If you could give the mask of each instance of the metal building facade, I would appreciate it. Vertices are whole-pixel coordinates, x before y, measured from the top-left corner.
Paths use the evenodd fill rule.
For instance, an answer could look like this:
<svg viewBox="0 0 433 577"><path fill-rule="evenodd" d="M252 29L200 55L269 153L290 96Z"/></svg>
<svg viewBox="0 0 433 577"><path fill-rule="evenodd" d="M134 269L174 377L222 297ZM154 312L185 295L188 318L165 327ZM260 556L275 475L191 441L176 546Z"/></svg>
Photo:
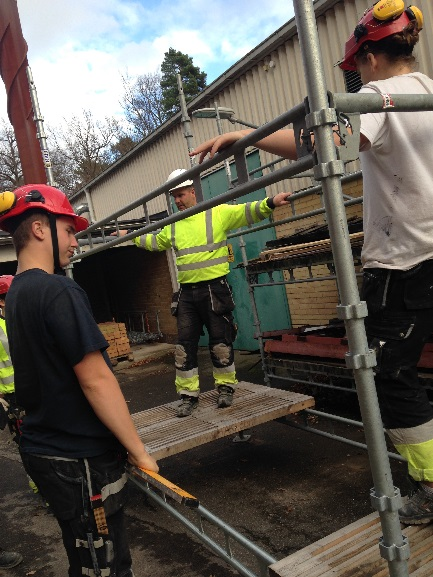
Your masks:
<svg viewBox="0 0 433 577"><path fill-rule="evenodd" d="M268 121L303 101L306 91L305 82L295 20L293 19L279 29L211 84L196 98L188 104L189 115L196 108L212 107L216 104L234 109L237 118L259 125ZM120 159L102 175L85 187L90 195L96 220L103 218L161 185L172 170L181 167L188 168L190 164L180 114L178 114L141 142L129 153ZM371 0L318 0L314 4L325 72L329 90L336 92L346 92L343 73L335 64L342 56L345 42L365 10L371 7ZM420 71L433 77L433 64L430 56L433 51L433 37L429 33L433 20L433 3L429 0L419 0L415 3L424 13L426 28L421 34L416 51ZM216 122L211 120L191 118L191 128L195 145L217 134ZM296 190L311 185L311 178L294 178L291 182L279 183L269 188L268 194L272 195L281 190ZM150 211L154 214L166 209L166 199L162 197L151 202ZM222 120L224 131L230 131L244 127ZM87 200L81 190L72 198L75 206ZM275 160L275 156L261 152L262 165ZM137 208L130 217L140 217L144 214Z"/></svg>

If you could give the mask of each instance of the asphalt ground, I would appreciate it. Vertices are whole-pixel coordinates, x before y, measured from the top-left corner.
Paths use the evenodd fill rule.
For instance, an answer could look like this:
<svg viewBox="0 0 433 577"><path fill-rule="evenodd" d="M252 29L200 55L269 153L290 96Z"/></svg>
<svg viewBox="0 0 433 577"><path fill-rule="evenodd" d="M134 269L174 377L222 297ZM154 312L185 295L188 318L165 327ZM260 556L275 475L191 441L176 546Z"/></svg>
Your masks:
<svg viewBox="0 0 433 577"><path fill-rule="evenodd" d="M238 443L230 436L160 461L160 474L200 499L202 505L275 558L280 559L370 513L369 490L373 484L366 451L276 422L271 422L254 428L250 441ZM67 577L67 564L57 523L38 497L31 492L15 446L6 430L0 433L1 538L0 545L6 549L20 552L25 560L16 568L0 571L1 576ZM239 575L160 507L156 505L137 487L131 483L129 504L126 509L127 525L136 577L223 577ZM175 400L173 354L171 346L149 345L136 352L134 362L120 362L115 370L131 412L136 412ZM332 391L317 398L319 408L359 419L357 405L353 394ZM259 355L237 351L235 359L239 379L264 384ZM363 442L362 432L352 426L322 420L315 424L324 430ZM212 370L207 349L199 352L199 365L203 392L212 388ZM392 460L393 482L405 491L405 465ZM258 572L253 563L251 569Z"/></svg>

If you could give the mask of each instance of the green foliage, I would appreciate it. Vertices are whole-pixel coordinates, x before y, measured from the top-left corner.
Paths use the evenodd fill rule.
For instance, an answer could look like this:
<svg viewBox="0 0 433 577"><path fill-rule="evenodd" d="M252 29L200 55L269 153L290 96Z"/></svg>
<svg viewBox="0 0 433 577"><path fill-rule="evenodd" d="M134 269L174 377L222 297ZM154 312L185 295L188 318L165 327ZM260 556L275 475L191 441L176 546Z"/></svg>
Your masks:
<svg viewBox="0 0 433 577"><path fill-rule="evenodd" d="M122 135L124 136L119 136L117 142L116 142L110 146L111 153L112 157L112 162L113 162L122 156L128 153L137 143L130 135Z"/></svg>
<svg viewBox="0 0 433 577"><path fill-rule="evenodd" d="M162 100L163 109L168 116L171 116L180 110L178 86L177 81L177 74L180 73L183 86L183 91L187 102L199 94L206 86L206 80L207 74L201 71L199 67L194 66L192 58L186 54L169 47L169 51L165 53L165 57L161 66L162 80L161 78Z"/></svg>

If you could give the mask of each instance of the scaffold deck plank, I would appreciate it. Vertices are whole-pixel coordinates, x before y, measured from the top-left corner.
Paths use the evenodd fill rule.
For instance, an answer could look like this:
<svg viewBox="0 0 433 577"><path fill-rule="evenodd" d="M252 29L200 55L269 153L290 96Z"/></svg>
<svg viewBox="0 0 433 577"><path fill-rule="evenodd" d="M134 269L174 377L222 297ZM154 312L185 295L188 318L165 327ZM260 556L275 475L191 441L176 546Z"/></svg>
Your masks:
<svg viewBox="0 0 433 577"><path fill-rule="evenodd" d="M378 543L382 533L379 517L377 513L373 513L357 521L270 566L269 571L270 577L385 577L389 574L387 561L380 556ZM433 524L404 527L404 534L408 537L411 555L408 563L409 575L419 577L430 577L433 573Z"/></svg>
<svg viewBox="0 0 433 577"><path fill-rule="evenodd" d="M164 458L255 426L314 406L314 398L306 395L246 382L238 382L232 407L221 409L217 409L217 390L201 393L198 407L191 416L183 418L176 417L176 411L179 401L174 402L133 414L132 418L140 436L151 454L158 459Z"/></svg>

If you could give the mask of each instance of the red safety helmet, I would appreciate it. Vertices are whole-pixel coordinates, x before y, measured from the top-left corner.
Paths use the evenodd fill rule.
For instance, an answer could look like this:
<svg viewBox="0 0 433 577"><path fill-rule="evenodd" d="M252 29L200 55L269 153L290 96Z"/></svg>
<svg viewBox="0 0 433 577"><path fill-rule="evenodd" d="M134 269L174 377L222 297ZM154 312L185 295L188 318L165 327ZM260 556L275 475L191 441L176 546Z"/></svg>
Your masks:
<svg viewBox="0 0 433 577"><path fill-rule="evenodd" d="M71 217L74 221L74 225L77 232L85 230L88 226L88 220L75 214L73 209L65 194L59 190L51 186L43 184L28 184L18 188L13 192L7 191L0 194L0 229L10 233L11 231L8 225L10 219L19 216L32 209L39 209L55 215Z"/></svg>
<svg viewBox="0 0 433 577"><path fill-rule="evenodd" d="M344 57L338 64L343 70L356 71L355 57L362 45L369 41L378 41L394 34L401 33L409 23L415 21L419 31L423 26L423 16L421 10L414 6L410 6L405 10L403 0L380 0L370 9L366 11L361 19L356 26L354 31L345 44L345 53Z"/></svg>
<svg viewBox="0 0 433 577"><path fill-rule="evenodd" d="M7 293L11 285L12 281L14 277L13 275L1 275L0 278L0 295L3 295Z"/></svg>

